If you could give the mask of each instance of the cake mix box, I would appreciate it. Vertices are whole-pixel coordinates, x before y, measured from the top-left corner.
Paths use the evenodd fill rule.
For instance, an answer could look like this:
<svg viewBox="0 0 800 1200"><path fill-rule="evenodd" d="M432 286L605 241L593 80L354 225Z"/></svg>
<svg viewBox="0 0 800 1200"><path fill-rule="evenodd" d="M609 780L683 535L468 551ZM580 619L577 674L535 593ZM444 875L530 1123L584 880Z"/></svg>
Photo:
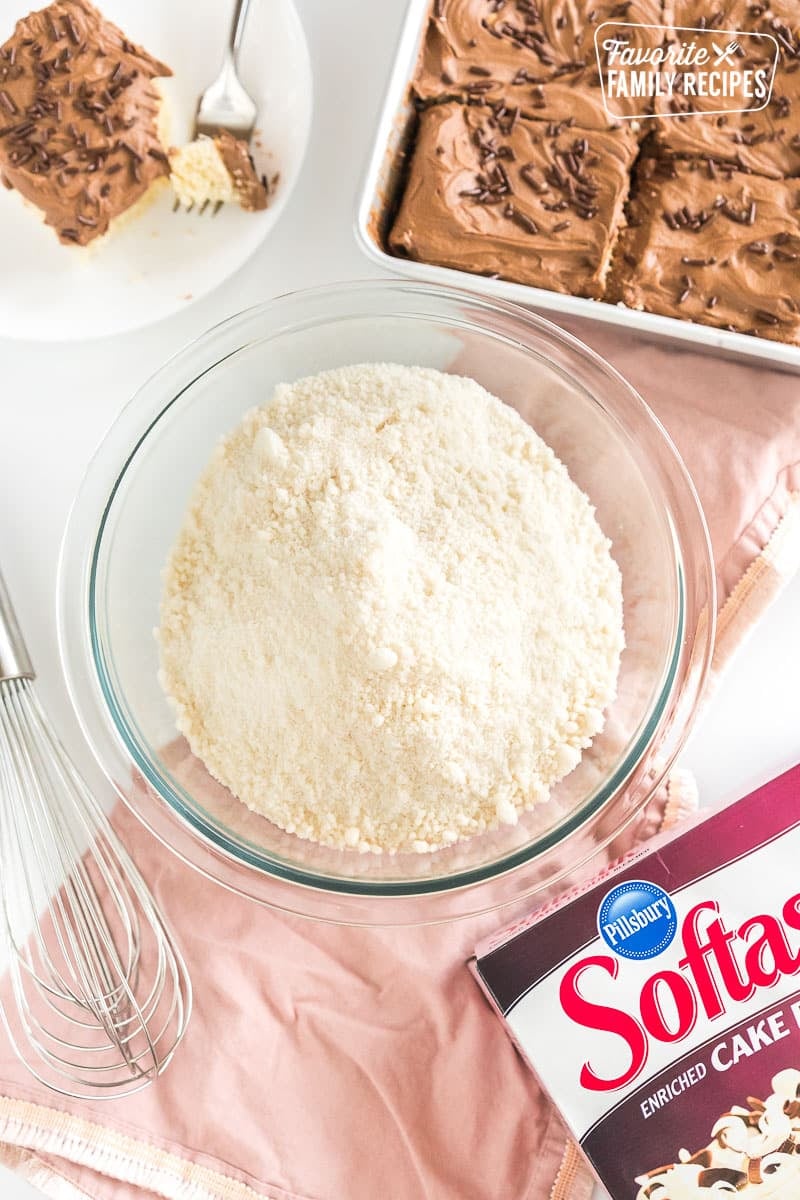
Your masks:
<svg viewBox="0 0 800 1200"><path fill-rule="evenodd" d="M708 1200L719 1195L800 1200L800 766L670 840L659 840L560 905L552 905L479 947L473 965L476 975L614 1200Z"/></svg>

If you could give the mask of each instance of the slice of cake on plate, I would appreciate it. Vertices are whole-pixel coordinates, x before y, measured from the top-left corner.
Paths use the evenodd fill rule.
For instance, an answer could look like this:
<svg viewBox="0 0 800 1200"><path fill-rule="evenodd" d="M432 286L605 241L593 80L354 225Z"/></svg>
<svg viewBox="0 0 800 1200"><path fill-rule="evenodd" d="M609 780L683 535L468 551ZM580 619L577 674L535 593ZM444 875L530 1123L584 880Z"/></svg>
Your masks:
<svg viewBox="0 0 800 1200"><path fill-rule="evenodd" d="M169 174L169 162L158 133L162 99L154 80L171 74L170 68L133 43L86 0L58 0L20 20L12 36L0 48L0 175L4 183L40 210L46 223L53 227L62 243L85 246L107 232L111 223L143 198L156 181Z"/></svg>

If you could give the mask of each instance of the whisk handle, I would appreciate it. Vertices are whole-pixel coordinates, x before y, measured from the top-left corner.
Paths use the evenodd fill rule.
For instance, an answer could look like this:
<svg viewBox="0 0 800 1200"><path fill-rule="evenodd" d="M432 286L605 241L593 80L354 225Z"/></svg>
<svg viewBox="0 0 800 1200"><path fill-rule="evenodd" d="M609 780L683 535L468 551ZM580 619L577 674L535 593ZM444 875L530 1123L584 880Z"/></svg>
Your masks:
<svg viewBox="0 0 800 1200"><path fill-rule="evenodd" d="M20 678L35 679L35 672L28 652L1 571L0 573L0 682Z"/></svg>

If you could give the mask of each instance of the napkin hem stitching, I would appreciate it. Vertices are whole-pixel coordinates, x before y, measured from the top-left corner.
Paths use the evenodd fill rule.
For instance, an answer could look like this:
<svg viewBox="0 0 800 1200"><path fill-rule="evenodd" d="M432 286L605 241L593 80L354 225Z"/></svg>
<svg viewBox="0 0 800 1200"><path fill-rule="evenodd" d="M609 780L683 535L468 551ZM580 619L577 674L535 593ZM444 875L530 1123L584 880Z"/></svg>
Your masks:
<svg viewBox="0 0 800 1200"><path fill-rule="evenodd" d="M312 1198L272 1185L254 1181L255 1186L208 1166L202 1165L120 1131L65 1112L0 1094L0 1161L17 1158L8 1149L31 1151L41 1172L63 1179L51 1165L38 1158L36 1152L63 1157L67 1161L144 1190L167 1200L308 1200ZM12 1169L18 1169L19 1162L8 1162ZM75 1190L74 1195L81 1198L81 1190Z"/></svg>

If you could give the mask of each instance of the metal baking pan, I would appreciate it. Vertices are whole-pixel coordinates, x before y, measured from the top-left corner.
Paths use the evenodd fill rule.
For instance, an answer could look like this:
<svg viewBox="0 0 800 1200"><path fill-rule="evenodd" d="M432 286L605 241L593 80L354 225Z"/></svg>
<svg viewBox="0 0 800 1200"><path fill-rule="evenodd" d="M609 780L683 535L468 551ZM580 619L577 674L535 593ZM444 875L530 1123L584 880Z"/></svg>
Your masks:
<svg viewBox="0 0 800 1200"><path fill-rule="evenodd" d="M416 70L431 0L410 0L369 159L357 209L356 230L361 247L372 260L391 273L429 282L467 286L486 295L501 297L545 312L589 319L634 330L653 337L726 357L765 362L784 370L800 372L800 347L664 316L637 311L620 304L575 297L544 289L485 277L458 270L424 264L391 255L385 250L385 236L394 213L405 174L406 158L415 133L417 115L410 97L410 85Z"/></svg>

